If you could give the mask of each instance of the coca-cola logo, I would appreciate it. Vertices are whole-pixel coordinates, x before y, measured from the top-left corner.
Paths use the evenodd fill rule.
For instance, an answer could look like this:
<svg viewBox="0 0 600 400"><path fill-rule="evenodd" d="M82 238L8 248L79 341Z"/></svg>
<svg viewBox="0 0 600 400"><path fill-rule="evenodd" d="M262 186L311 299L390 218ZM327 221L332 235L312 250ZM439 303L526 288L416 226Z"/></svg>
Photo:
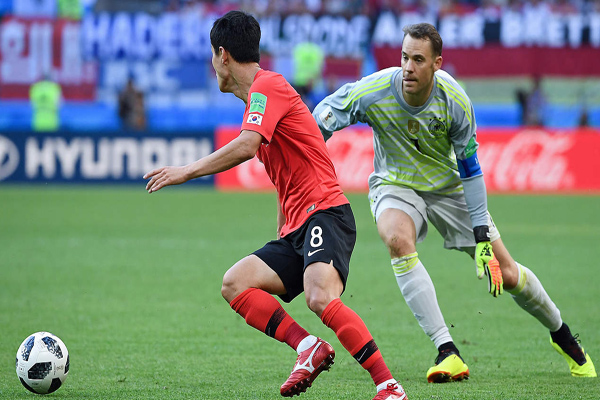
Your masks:
<svg viewBox="0 0 600 400"><path fill-rule="evenodd" d="M574 178L569 170L569 160L567 153L575 143L575 139L569 135L561 134L551 134L541 130L522 131L508 140L483 142L478 151L479 158L488 188L503 191L548 191L560 189L568 189L574 186Z"/></svg>

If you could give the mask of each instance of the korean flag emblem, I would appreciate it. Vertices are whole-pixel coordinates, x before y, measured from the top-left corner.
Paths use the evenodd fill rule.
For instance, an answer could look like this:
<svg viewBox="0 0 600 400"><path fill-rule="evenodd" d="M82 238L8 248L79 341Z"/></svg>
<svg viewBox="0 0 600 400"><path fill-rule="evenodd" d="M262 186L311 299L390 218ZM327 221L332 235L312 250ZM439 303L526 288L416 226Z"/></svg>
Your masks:
<svg viewBox="0 0 600 400"><path fill-rule="evenodd" d="M262 115L256 113L253 113L249 114L246 122L258 125L261 125L263 117Z"/></svg>

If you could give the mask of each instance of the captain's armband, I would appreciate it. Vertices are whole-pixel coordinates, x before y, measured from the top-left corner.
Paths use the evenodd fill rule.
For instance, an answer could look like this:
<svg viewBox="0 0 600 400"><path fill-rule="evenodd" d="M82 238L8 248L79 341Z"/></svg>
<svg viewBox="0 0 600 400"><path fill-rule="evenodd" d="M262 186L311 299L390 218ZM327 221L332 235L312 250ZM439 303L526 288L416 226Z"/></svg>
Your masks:
<svg viewBox="0 0 600 400"><path fill-rule="evenodd" d="M461 180L462 179L469 178L475 176L483 174L478 159L476 151L469 157L463 160L457 160L457 164Z"/></svg>

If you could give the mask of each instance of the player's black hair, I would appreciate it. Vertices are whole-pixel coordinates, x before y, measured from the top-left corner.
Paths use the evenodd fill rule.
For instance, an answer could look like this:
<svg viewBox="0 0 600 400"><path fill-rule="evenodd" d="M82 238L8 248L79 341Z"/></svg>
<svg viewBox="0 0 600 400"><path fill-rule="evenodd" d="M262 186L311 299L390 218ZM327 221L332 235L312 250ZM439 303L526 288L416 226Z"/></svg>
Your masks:
<svg viewBox="0 0 600 400"><path fill-rule="evenodd" d="M259 62L260 58L259 46L261 35L261 31L258 21L251 15L241 11L231 11L214 21L210 34L211 44L215 52L219 53L219 47L222 47L230 53L234 60L240 63Z"/></svg>
<svg viewBox="0 0 600 400"><path fill-rule="evenodd" d="M434 56L441 56L442 52L443 42L441 37L438 32L434 26L428 23L419 23L417 24L409 25L403 28L404 36L408 35L415 39L429 40L431 44Z"/></svg>

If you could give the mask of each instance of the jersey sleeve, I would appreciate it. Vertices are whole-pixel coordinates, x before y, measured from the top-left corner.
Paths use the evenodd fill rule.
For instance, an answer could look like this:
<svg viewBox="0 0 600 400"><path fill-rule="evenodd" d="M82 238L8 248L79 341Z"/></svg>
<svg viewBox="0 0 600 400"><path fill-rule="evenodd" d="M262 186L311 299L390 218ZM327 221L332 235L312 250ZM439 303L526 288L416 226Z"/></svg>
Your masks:
<svg viewBox="0 0 600 400"><path fill-rule="evenodd" d="M323 99L314 109L313 115L325 139L328 140L335 132L358 122L368 122L366 119L366 108L361 98L354 95L360 87L366 78L362 80L344 85L332 94Z"/></svg>
<svg viewBox="0 0 600 400"><path fill-rule="evenodd" d="M465 198L473 227L487 224L487 197L485 183L477 155L478 144L476 138L476 124L473 105L466 93L454 79L448 75L444 78L440 77L439 82L443 87L449 98L449 106L452 119L449 133L450 139L453 145L457 161L457 165L463 185Z"/></svg>
<svg viewBox="0 0 600 400"><path fill-rule="evenodd" d="M479 146L476 136L476 124L473 105L463 89L450 75L446 74L438 77L438 83L446 94L448 107L451 121L449 131L449 136L453 146L461 179L465 179L482 174L477 155L477 150Z"/></svg>
<svg viewBox="0 0 600 400"><path fill-rule="evenodd" d="M276 126L289 110L290 106L290 94L283 78L271 77L259 79L252 84L248 96L248 101L241 126L241 130L250 130L258 132L264 138L267 143L270 142L275 131Z"/></svg>
<svg viewBox="0 0 600 400"><path fill-rule="evenodd" d="M478 146L476 139L476 123L473 105L466 93L463 89L450 75L446 74L445 77L438 76L438 83L442 86L448 97L449 101L449 109L452 120L450 126L449 134L457 159L463 160L469 157L477 150Z"/></svg>

